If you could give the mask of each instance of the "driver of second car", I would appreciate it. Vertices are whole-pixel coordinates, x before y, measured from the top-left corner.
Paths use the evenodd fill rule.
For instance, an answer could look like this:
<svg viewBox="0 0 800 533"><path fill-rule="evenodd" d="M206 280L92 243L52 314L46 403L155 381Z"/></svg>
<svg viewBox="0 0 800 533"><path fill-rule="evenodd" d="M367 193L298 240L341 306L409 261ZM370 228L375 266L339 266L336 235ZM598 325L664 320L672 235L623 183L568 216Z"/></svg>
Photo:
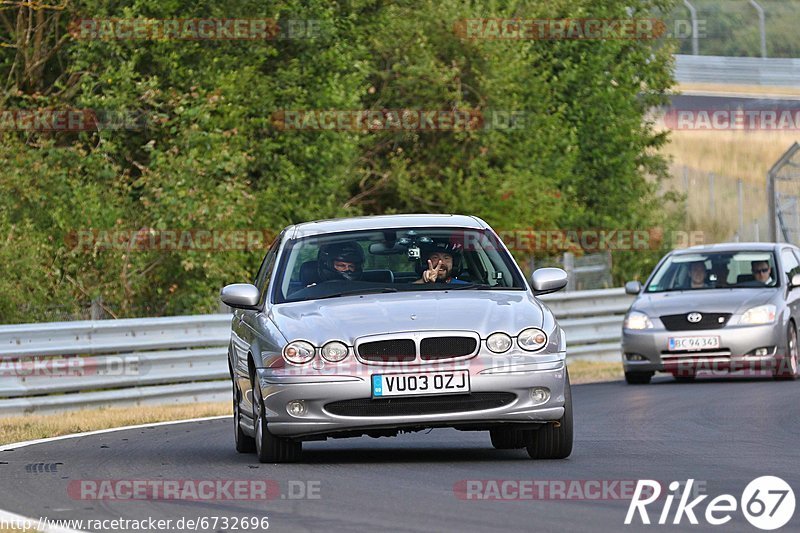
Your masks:
<svg viewBox="0 0 800 533"><path fill-rule="evenodd" d="M468 282L456 279L456 276L460 270L461 260L461 251L459 246L448 243L439 242L428 245L421 249L421 254L420 258L422 267L427 269L422 271L422 278L414 282L418 284L429 283L440 283L467 284Z"/></svg>
<svg viewBox="0 0 800 533"><path fill-rule="evenodd" d="M318 273L321 281L332 281L339 280L356 281L360 279L362 275L365 258L363 250L356 242L346 242L342 243L334 243L321 246L318 253Z"/></svg>

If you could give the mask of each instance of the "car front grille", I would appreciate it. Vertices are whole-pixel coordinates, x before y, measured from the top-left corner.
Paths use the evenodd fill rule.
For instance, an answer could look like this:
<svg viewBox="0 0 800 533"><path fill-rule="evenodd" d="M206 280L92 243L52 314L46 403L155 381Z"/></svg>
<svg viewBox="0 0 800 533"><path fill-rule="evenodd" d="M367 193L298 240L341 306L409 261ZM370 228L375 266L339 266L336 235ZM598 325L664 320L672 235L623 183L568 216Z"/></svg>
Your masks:
<svg viewBox="0 0 800 533"><path fill-rule="evenodd" d="M363 343L358 346L358 353L361 358L367 361L382 362L403 362L414 361L416 358L416 347L415 342L411 339L390 339Z"/></svg>
<svg viewBox="0 0 800 533"><path fill-rule="evenodd" d="M718 329L723 328L731 317L731 313L702 313L702 319L698 322L690 322L687 317L692 313L683 313L685 314L666 315L659 317L667 330L672 331L682 331L703 330Z"/></svg>
<svg viewBox="0 0 800 533"><path fill-rule="evenodd" d="M438 414L486 410L501 407L509 404L514 401L516 397L513 393L497 392L479 392L466 395L454 395L369 399L361 399L338 401L325 405L325 409L332 414L342 416L362 417L379 416L400 416Z"/></svg>
<svg viewBox="0 0 800 533"><path fill-rule="evenodd" d="M424 364L434 362L463 359L477 354L479 348L480 338L477 333L468 331L440 330L438 331L406 332L368 336L356 340L355 346L356 354L361 361L368 364L383 364L388 365L402 363Z"/></svg>
<svg viewBox="0 0 800 533"><path fill-rule="evenodd" d="M464 337L453 336L449 337L433 337L421 339L420 350L421 359L426 360L432 360L461 357L470 355L477 349L477 340L470 337Z"/></svg>

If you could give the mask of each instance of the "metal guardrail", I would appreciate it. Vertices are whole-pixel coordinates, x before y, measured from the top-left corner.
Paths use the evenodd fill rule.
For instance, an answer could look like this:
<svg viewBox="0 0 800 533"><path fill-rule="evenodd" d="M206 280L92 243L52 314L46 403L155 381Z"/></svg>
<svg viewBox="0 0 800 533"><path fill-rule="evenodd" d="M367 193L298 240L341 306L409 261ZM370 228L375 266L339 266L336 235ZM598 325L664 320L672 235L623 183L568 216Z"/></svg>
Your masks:
<svg viewBox="0 0 800 533"><path fill-rule="evenodd" d="M226 355L230 332L230 314L177 317L67 322L0 326L0 416L37 412L52 412L90 407L139 405L229 400L230 388ZM568 356L575 359L619 360L622 317L633 299L620 288L545 295L541 299L556 315L567 336Z"/></svg>
<svg viewBox="0 0 800 533"><path fill-rule="evenodd" d="M797 87L800 83L800 59L788 58L762 58L688 55L675 55L676 61L676 70L675 75L678 82L683 83L701 83L776 86Z"/></svg>

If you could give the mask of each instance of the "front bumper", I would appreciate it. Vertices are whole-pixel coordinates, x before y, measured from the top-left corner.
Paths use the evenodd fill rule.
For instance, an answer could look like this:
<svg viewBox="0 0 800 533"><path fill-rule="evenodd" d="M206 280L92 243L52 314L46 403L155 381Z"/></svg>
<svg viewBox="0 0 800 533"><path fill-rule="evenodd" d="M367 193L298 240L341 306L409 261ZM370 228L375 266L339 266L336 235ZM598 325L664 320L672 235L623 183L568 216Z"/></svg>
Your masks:
<svg viewBox="0 0 800 533"><path fill-rule="evenodd" d="M707 370L735 371L742 370L766 370L775 367L776 352L779 356L785 344L783 329L777 323L757 326L728 326L718 329L683 331L668 331L662 327L644 330L623 330L622 341L622 361L626 372L632 371L636 372L659 371L679 373ZM668 350L669 337L687 337L720 336L720 345L719 349L673 352ZM768 352L764 355L754 355L755 350L765 348ZM641 356L644 360L631 360L632 356Z"/></svg>
<svg viewBox="0 0 800 533"><path fill-rule="evenodd" d="M557 420L563 416L566 378L565 353L561 352L538 357L537 363L531 357L508 359L501 365L476 364L476 360L449 364L425 365L412 369L394 369L390 367L364 367L355 375L286 376L284 372L266 368L257 370L263 392L269 431L275 435L294 437L331 434L355 431L415 427L488 426L500 423L544 423ZM331 413L325 406L336 401L371 399L371 374L458 370L465 370L470 372L470 393L495 392L513 393L516 398L509 403L495 408L442 413L389 416L342 416ZM542 404L534 404L529 391L534 387L547 387L550 391L550 398ZM305 414L296 416L288 414L287 405L292 400L302 400L307 408Z"/></svg>

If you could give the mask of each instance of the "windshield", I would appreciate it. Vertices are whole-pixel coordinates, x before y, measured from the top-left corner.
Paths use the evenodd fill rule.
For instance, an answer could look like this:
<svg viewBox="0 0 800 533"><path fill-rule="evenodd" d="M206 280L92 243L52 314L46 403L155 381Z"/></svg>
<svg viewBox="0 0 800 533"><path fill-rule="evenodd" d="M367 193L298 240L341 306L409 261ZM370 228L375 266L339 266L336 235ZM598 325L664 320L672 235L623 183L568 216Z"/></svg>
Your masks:
<svg viewBox="0 0 800 533"><path fill-rule="evenodd" d="M749 251L729 252L686 254L675 254L668 258L660 267L647 287L646 292L656 292L716 289L774 287L778 285L774 255L770 252Z"/></svg>
<svg viewBox="0 0 800 533"><path fill-rule="evenodd" d="M492 290L509 289L524 290L525 286L511 258L490 232L460 229L405 228L386 230L375 230L312 236L298 239L288 243L275 277L276 285L275 303L289 302L374 293L414 292L429 290Z"/></svg>

